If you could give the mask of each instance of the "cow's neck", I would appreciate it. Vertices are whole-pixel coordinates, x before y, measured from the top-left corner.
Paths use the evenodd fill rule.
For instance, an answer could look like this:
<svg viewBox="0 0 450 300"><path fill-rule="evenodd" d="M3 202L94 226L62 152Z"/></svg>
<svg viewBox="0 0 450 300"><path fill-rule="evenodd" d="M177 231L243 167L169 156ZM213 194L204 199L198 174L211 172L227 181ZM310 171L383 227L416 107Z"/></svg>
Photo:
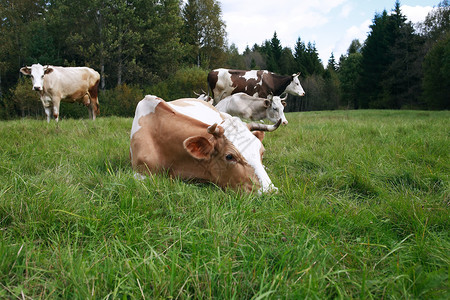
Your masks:
<svg viewBox="0 0 450 300"><path fill-rule="evenodd" d="M290 76L286 76L280 75L273 73L271 73L272 79L272 81L268 81L269 87L269 88L273 93L274 95L278 96L282 94L290 83L291 83L292 79L292 77Z"/></svg>

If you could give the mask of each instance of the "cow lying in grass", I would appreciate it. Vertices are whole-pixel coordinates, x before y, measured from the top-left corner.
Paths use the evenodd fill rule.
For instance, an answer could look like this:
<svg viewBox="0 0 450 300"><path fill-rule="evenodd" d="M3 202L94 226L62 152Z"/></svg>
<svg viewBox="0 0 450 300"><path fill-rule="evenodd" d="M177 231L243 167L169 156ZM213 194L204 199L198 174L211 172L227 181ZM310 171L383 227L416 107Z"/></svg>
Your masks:
<svg viewBox="0 0 450 300"><path fill-rule="evenodd" d="M278 190L272 183L262 163L262 157L264 153L264 147L261 142L264 136L264 131L273 131L280 125L281 120L275 125L253 124L246 124L237 118L221 112L208 103L195 99L183 99L167 102L155 96L147 95L137 106L131 132L130 152L132 168L140 174L167 173L174 177L212 182L222 188L228 188L250 192L255 190L260 193Z"/></svg>

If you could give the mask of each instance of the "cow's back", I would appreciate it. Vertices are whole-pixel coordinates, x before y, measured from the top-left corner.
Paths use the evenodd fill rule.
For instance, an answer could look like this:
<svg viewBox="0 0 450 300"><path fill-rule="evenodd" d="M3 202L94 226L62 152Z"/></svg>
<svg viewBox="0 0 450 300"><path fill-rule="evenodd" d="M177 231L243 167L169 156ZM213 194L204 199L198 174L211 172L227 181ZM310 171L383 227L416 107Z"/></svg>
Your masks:
<svg viewBox="0 0 450 300"><path fill-rule="evenodd" d="M265 89L263 81L264 81L264 74L269 73L268 71L262 70L249 70L223 69L222 68L213 70L208 74L208 83L213 95L215 105L224 98L237 93L245 93L251 96L266 98L269 93Z"/></svg>
<svg viewBox="0 0 450 300"><path fill-rule="evenodd" d="M78 99L84 96L89 91L90 87L97 85L100 79L99 73L92 69L87 67L60 67L52 66L53 71L44 77L44 91L46 94L53 95L57 94L62 98L70 97L74 99Z"/></svg>

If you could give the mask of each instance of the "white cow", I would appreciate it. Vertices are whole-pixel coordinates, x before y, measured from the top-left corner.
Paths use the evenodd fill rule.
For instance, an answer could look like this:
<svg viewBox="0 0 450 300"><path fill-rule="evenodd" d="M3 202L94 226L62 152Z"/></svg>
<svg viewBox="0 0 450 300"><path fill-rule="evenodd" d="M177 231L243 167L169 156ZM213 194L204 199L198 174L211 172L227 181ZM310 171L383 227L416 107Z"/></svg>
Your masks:
<svg viewBox="0 0 450 300"><path fill-rule="evenodd" d="M99 113L98 90L98 86L100 79L99 73L92 69L87 67L71 67L43 66L39 64L34 64L30 67L24 67L19 70L24 74L31 76L33 86L32 89L38 91L49 123L52 113L57 123L59 119L59 109L61 101L73 103L74 102L81 103L88 107L90 119L94 120Z"/></svg>
<svg viewBox="0 0 450 300"><path fill-rule="evenodd" d="M274 123L281 119L283 124L289 124L284 114L284 108L286 105L287 94L284 98L270 95L268 99L250 96L245 93L236 93L223 99L215 106L219 111L228 113L233 116L238 116L238 117L255 121L260 120L267 119Z"/></svg>

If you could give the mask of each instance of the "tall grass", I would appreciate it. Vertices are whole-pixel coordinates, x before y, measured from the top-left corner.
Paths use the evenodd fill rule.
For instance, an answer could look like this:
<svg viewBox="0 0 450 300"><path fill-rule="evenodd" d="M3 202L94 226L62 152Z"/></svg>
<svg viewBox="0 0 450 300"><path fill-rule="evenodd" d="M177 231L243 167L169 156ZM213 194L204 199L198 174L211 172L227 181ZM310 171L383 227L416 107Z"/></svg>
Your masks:
<svg viewBox="0 0 450 300"><path fill-rule="evenodd" d="M56 124L33 120L0 122L0 298L66 299L131 298L214 298L218 299L313 298L402 298L449 299L450 232L449 155L450 113L413 111L335 111L337 112L287 113L288 125L265 135L265 165L273 182L280 190L279 194L258 196L220 190L214 185L188 183L163 176L152 176L143 181L135 180L129 164L129 132L132 120L124 118L98 118L95 122L69 119Z"/></svg>

